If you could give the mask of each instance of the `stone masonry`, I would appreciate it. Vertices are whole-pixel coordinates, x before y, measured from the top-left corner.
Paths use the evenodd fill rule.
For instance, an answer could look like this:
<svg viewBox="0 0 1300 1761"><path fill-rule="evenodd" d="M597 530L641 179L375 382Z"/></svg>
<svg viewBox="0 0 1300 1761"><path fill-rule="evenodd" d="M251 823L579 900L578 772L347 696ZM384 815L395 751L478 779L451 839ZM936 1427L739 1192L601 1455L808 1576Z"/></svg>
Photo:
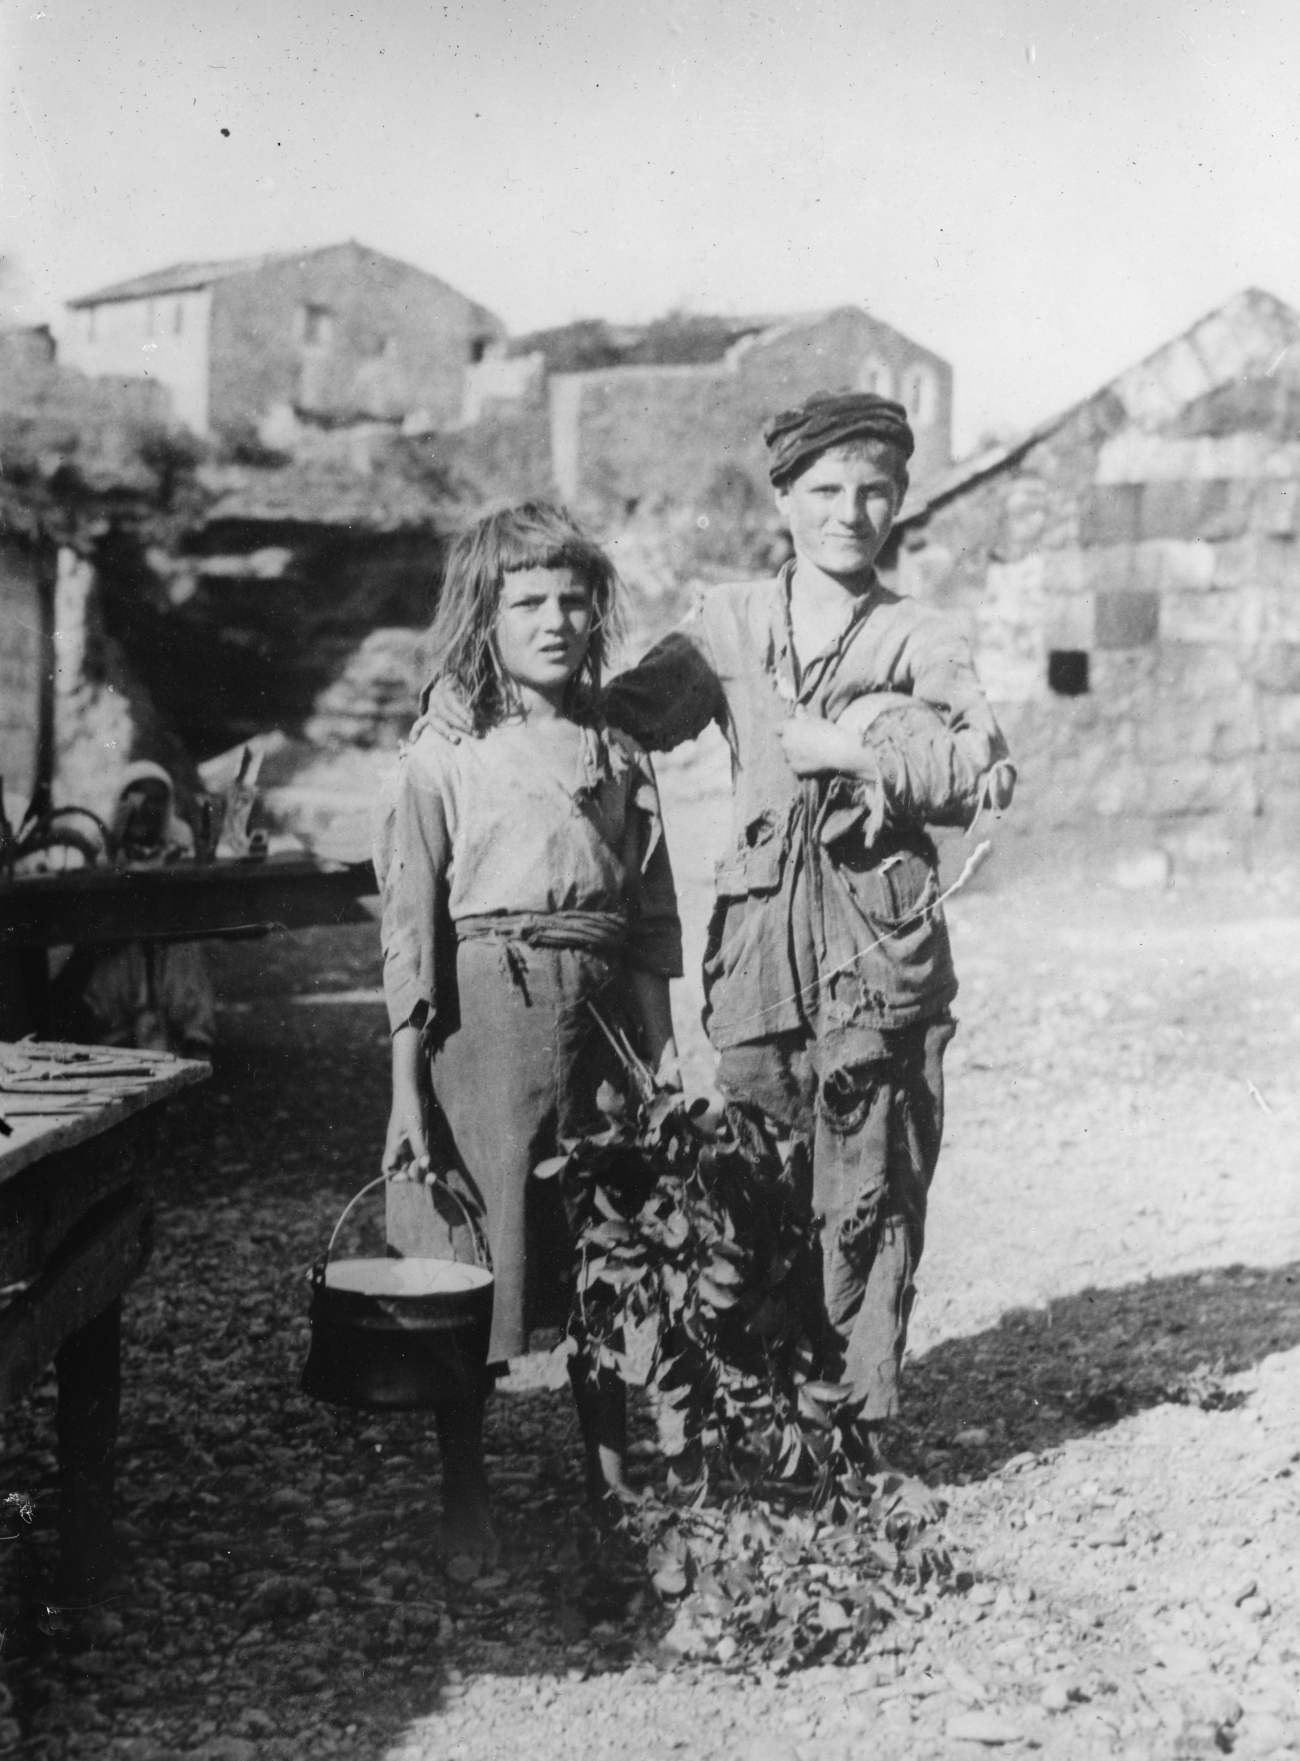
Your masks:
<svg viewBox="0 0 1300 1761"><path fill-rule="evenodd" d="M907 406L918 439L912 478L926 483L948 468L950 458L952 370L941 358L859 308L847 307L771 326L736 343L722 360L698 365L629 366L554 375L549 380L551 465L557 489L566 500L602 526L616 523L641 507L689 509L706 525L717 505L734 503L738 495L767 505L770 495L762 428L769 416L818 390L867 389L898 398Z"/></svg>
<svg viewBox="0 0 1300 1761"><path fill-rule="evenodd" d="M899 585L959 616L973 642L979 666L1022 768L1017 830L1080 828L1098 836L1136 834L1189 854L1248 856L1263 839L1300 822L1300 316L1268 294L1248 290L1072 410L1012 446L962 465L902 522L895 554Z"/></svg>

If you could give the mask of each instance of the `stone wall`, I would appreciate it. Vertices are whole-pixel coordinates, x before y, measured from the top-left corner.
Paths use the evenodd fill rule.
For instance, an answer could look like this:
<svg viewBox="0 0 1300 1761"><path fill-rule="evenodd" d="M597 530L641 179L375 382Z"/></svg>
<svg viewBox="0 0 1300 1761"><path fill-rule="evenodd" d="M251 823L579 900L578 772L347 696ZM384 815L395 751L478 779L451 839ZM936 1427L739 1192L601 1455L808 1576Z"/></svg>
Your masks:
<svg viewBox="0 0 1300 1761"><path fill-rule="evenodd" d="M910 400L918 444L912 471L917 481L935 476L950 460L952 375L944 361L857 308L845 308L807 320L791 321L742 340L719 362L695 366L633 366L554 376L550 382L552 464L558 491L590 518L607 525L644 505L701 511L707 520L711 500L743 478L755 499L770 500L762 426L771 415L819 389L871 388Z"/></svg>
<svg viewBox="0 0 1300 1761"><path fill-rule="evenodd" d="M432 531L369 533L336 528L250 522L209 527L181 551L143 550L122 538L100 551L107 626L165 720L199 761L254 735L276 728L298 738L311 722L331 743L369 725L384 726L391 688L382 681L385 660L368 646L374 632L401 627L413 646L428 621L441 567L443 541ZM363 680L378 693L369 708L359 707Z"/></svg>
<svg viewBox="0 0 1300 1761"><path fill-rule="evenodd" d="M303 726L304 739L315 747L336 751L346 748L392 750L407 736L416 713L418 695L425 679L420 631L404 627L371 629L350 653L335 677L315 698L311 714Z"/></svg>
<svg viewBox="0 0 1300 1761"><path fill-rule="evenodd" d="M0 772L11 817L15 801L27 802L39 777L42 735L46 714L42 675L47 670L51 620L47 612L48 585L42 578L42 555L36 546L14 537L0 536Z"/></svg>
<svg viewBox="0 0 1300 1761"><path fill-rule="evenodd" d="M504 328L495 316L432 275L352 243L291 258L273 259L244 274L228 276L214 283L210 332L210 425L216 433L239 433L279 403L332 421L366 416L393 418L421 409L436 423L460 420L465 394L466 370L492 342L504 337ZM315 332L305 329L312 313Z"/></svg>
<svg viewBox="0 0 1300 1761"><path fill-rule="evenodd" d="M106 819L111 818L124 769L133 760L147 758L163 765L172 773L182 807L189 798L198 777L189 751L160 713L148 688L109 629L106 617L106 582L94 562L66 547L59 549L55 602L52 782L56 801L88 807Z"/></svg>
<svg viewBox="0 0 1300 1761"><path fill-rule="evenodd" d="M209 360L212 295L210 287L176 291L166 297L115 302L74 311L60 341L60 358L66 366L96 377L111 375L140 378L166 390L177 419L198 434L207 433L209 412Z"/></svg>
<svg viewBox="0 0 1300 1761"><path fill-rule="evenodd" d="M555 484L551 452L551 426L544 381L533 379L518 400L491 399L482 403L472 424L441 430L427 440L431 458L448 474L470 487L480 501L554 496Z"/></svg>
<svg viewBox="0 0 1300 1761"><path fill-rule="evenodd" d="M1245 855L1300 828L1300 443L1267 431L1188 435L1187 406L1156 405L1163 430L1136 423L1116 383L985 477L975 478L904 529L895 568L899 587L951 612L964 627L1021 769L1020 795L1009 829L1155 838L1183 852ZM1150 375L1140 383L1148 404L1157 402Z"/></svg>

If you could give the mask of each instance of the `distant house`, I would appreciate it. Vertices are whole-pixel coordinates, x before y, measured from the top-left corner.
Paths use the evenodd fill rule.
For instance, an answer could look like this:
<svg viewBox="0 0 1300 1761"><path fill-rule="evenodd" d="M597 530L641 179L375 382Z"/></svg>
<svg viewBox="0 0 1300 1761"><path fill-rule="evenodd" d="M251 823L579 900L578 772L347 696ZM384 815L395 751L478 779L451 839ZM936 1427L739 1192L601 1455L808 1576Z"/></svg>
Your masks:
<svg viewBox="0 0 1300 1761"><path fill-rule="evenodd" d="M919 485L947 470L951 459L952 369L943 359L858 307L844 307L794 318L741 321L686 319L634 331L591 324L522 340L554 365L548 380L551 466L556 487L568 500L608 516L660 498L684 506L705 506L719 493L734 499L737 483L767 496L766 454L760 433L766 418L817 390L868 389L904 402L918 440L911 473Z"/></svg>
<svg viewBox="0 0 1300 1761"><path fill-rule="evenodd" d="M431 274L351 242L316 250L230 261L183 264L118 283L68 302L73 319L61 344L61 360L91 375L146 375L169 387L178 417L197 433L237 434L253 430L275 408L309 420L399 419L421 411L433 426L460 420L468 371L506 334L499 318Z"/></svg>
<svg viewBox="0 0 1300 1761"><path fill-rule="evenodd" d="M1135 823L1173 848L1249 851L1265 830L1300 826L1300 315L1267 293L1249 289L1080 403L1018 439L959 464L904 516L896 535L898 584L962 618L1023 772L1013 824L1024 830L1085 829L1091 841Z"/></svg>

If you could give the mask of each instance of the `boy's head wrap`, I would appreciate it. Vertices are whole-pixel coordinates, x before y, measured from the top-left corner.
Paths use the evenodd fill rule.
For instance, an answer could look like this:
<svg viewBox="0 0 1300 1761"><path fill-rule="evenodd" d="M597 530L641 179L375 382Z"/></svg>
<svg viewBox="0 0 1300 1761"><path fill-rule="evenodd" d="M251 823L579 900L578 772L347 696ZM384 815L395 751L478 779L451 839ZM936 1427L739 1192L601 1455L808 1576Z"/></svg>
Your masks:
<svg viewBox="0 0 1300 1761"><path fill-rule="evenodd" d="M915 442L903 405L873 393L847 392L816 392L798 407L784 411L770 419L762 432L770 453L769 477L778 488L821 453L852 439L870 439L894 446L905 460L911 456Z"/></svg>

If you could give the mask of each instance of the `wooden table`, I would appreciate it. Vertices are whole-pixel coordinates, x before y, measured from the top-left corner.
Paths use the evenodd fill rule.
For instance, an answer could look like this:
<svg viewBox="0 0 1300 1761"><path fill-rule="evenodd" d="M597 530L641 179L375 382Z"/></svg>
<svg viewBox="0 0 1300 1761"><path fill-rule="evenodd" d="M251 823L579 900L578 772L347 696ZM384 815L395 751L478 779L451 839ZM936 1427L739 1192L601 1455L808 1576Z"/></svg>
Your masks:
<svg viewBox="0 0 1300 1761"><path fill-rule="evenodd" d="M277 930L362 923L372 919L360 901L378 891L371 863L344 863L306 855L285 855L256 860L181 861L173 864L88 868L0 879L0 1038L50 1032L46 949L64 944L104 946L136 941L187 941L258 936Z"/></svg>
<svg viewBox="0 0 1300 1761"><path fill-rule="evenodd" d="M192 861L119 867L98 866L0 880L0 948L44 948L65 943L98 944L145 940L193 940L265 933L269 929L295 929L310 925L356 923L370 920L359 900L378 891L371 863L343 863L305 855L284 855L255 860Z"/></svg>
<svg viewBox="0 0 1300 1761"><path fill-rule="evenodd" d="M210 1074L209 1065L154 1052L30 1042L0 1042L0 1320L0 1411L23 1394L53 1359L58 1375L57 1437L61 1494L58 1600L74 1607L95 1597L111 1572L114 1459L120 1397L121 1295L147 1264L153 1242L153 1151L160 1105Z"/></svg>

